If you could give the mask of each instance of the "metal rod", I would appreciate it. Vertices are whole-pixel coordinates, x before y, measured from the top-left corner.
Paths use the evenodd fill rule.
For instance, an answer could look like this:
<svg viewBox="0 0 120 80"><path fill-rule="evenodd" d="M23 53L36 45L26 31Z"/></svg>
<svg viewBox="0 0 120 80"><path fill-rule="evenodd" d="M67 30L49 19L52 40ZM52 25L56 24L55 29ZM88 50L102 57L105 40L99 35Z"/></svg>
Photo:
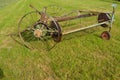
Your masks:
<svg viewBox="0 0 120 80"><path fill-rule="evenodd" d="M80 12L85 12L98 14L102 13L111 14L113 13L111 12L101 12L95 11L83 10L77 10Z"/></svg>
<svg viewBox="0 0 120 80"><path fill-rule="evenodd" d="M76 32L84 30L95 27L100 26L100 25L108 23L110 20L105 22L104 22L92 25L87 27L81 28L76 29L71 31L63 32L63 36L64 35Z"/></svg>
<svg viewBox="0 0 120 80"><path fill-rule="evenodd" d="M40 14L41 14L41 12L33 6L31 5L29 5L30 7Z"/></svg>

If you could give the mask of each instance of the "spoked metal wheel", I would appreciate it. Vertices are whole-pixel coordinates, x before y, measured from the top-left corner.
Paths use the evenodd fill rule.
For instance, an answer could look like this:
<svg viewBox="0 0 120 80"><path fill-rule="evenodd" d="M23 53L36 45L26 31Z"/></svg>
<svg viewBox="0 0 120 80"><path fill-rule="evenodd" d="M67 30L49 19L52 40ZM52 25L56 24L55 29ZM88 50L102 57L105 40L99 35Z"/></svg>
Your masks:
<svg viewBox="0 0 120 80"><path fill-rule="evenodd" d="M18 28L19 36L24 45L31 49L36 48L40 48L41 45L42 48L46 46L44 45L47 43L46 47L47 45L48 47L49 43L53 45L52 46L56 43L51 43L54 42L60 42L61 40L61 29L59 25L55 20L51 21L48 20L48 22L46 19L45 23L43 19L45 14L44 15L39 13L40 12L33 11L31 12L30 12L24 15L21 19L19 23ZM52 39L50 39L52 36L53 40L51 41L47 41ZM48 17L47 19L51 18L47 16ZM53 25L50 24L55 24ZM46 40L47 42L45 42Z"/></svg>

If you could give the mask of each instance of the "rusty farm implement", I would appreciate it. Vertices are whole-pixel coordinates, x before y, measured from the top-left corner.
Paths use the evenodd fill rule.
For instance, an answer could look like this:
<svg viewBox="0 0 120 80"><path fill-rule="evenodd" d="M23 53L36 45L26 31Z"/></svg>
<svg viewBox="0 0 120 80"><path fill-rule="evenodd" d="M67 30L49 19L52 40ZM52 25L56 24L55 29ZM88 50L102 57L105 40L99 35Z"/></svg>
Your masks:
<svg viewBox="0 0 120 80"><path fill-rule="evenodd" d="M116 6L114 3L113 7L113 11L109 12L101 12L93 11L79 10L73 11L67 14L61 15L62 16L57 16L49 15L49 13L47 13L47 7L44 8L43 11L40 11L36 9L36 8L31 5L30 6L30 7L35 10L33 11L32 11L26 14L21 18L19 22L18 27L19 36L22 41L25 44L23 45L29 46L28 42L29 43L31 41L44 41L48 39L53 39L53 41L57 43L61 41L63 35L69 34L84 30L89 29L95 27L101 26L105 28L107 27L108 29L109 30L105 31L101 34L101 38L108 40L110 39L110 33L114 19L115 8ZM96 17L97 15L97 23L89 26L80 28L74 29L68 31L64 31L64 33L61 28L62 26L59 24L66 21L70 21L78 19L86 18L91 17ZM73 13L78 13L74 16L70 14L75 14ZM55 13L57 14L60 12ZM54 14L54 11L53 12Z"/></svg>

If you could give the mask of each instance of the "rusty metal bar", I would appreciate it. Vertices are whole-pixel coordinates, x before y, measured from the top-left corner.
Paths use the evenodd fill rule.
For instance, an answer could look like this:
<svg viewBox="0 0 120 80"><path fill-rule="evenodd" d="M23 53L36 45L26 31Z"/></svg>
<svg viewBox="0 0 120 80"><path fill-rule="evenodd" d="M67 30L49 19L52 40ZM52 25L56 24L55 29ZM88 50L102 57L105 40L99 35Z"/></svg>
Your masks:
<svg viewBox="0 0 120 80"><path fill-rule="evenodd" d="M29 6L41 15L41 12L33 6L31 5L29 5Z"/></svg>
<svg viewBox="0 0 120 80"><path fill-rule="evenodd" d="M85 12L98 14L102 13L111 14L113 13L109 12L102 12L94 11L82 10L78 10L78 12Z"/></svg>
<svg viewBox="0 0 120 80"><path fill-rule="evenodd" d="M61 22L69 20L73 20L78 18L82 18L94 16L95 16L99 15L95 13L88 13L90 14L85 14L76 16L64 17L56 17L55 19L57 22Z"/></svg>

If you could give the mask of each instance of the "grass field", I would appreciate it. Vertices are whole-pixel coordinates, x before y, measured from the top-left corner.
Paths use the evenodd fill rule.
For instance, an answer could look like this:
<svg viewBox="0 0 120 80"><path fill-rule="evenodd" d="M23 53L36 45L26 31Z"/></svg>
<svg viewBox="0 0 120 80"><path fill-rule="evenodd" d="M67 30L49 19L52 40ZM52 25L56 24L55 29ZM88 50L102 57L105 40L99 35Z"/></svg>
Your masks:
<svg viewBox="0 0 120 80"><path fill-rule="evenodd" d="M2 5L2 8L0 8L0 79L3 80L120 80L120 22L119 24L120 18L120 3L116 2L118 5L116 9L115 20L111 33L111 38L108 42L108 40L103 40L99 37L100 35L105 29L101 27L96 28L85 31L80 32L64 36L62 42L58 43L54 48L49 51L48 51L42 47L41 48L41 44L39 44L39 50L30 50L26 47L22 46L15 41L9 36L7 36L7 34L14 33L18 32L17 31L18 22L21 17L21 16L30 11L31 11L31 8L29 8L29 4L31 4L35 6L40 10L45 6L53 5L57 5L63 7L69 11L71 10L80 9L84 10L105 11L110 11L111 9L112 0L108 1L109 0L19 0L15 3L14 0L9 1L11 0L6 1L7 3L4 2L4 0L0 0L0 5ZM7 4L7 6L5 5L3 4Z"/></svg>
<svg viewBox="0 0 120 80"><path fill-rule="evenodd" d="M16 2L18 0L9 0L11 1L7 0L0 0L0 8L2 8L6 6Z"/></svg>

